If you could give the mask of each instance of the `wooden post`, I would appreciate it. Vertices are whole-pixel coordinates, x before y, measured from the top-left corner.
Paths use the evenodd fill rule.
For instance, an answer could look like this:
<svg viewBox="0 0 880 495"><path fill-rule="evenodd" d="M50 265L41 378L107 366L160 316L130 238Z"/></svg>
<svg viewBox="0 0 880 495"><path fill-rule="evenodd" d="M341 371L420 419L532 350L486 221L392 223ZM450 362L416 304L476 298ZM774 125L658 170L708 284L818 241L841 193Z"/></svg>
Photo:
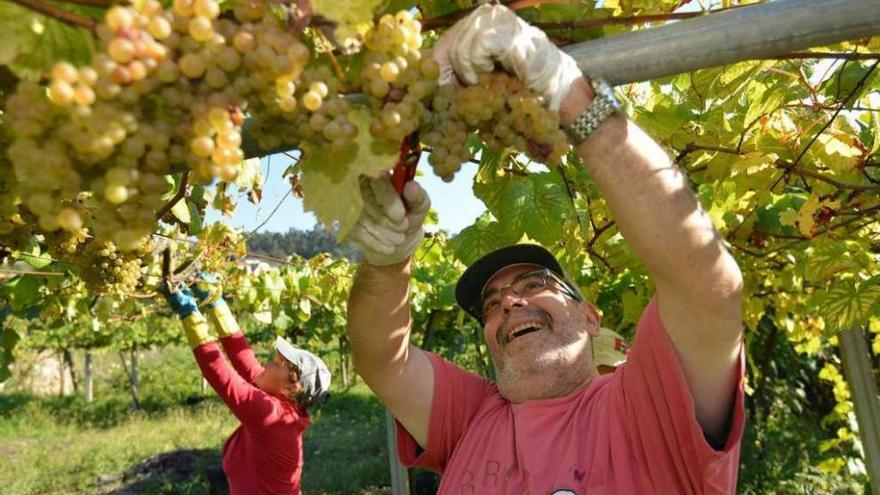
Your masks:
<svg viewBox="0 0 880 495"><path fill-rule="evenodd" d="M410 495L410 490L407 468L400 463L397 454L397 439L396 434L395 421L391 413L386 408L385 413L386 421L387 443L391 479L392 495Z"/></svg>
<svg viewBox="0 0 880 495"><path fill-rule="evenodd" d="M130 352L131 373L131 377L130 381L131 385L131 391L134 405L134 409L138 410L140 409L139 398L139 376L137 347L133 346Z"/></svg>
<svg viewBox="0 0 880 495"><path fill-rule="evenodd" d="M856 415L868 473L873 494L880 494L880 399L876 379L874 375L870 355L862 330L858 326L840 333L839 339L845 377L849 385Z"/></svg>
<svg viewBox="0 0 880 495"><path fill-rule="evenodd" d="M63 353L59 353L58 365L59 375L59 387L58 391L59 397L63 397L65 393L65 362L64 358Z"/></svg>
<svg viewBox="0 0 880 495"><path fill-rule="evenodd" d="M140 408L138 392L137 361L135 348L134 347L130 350L131 362L131 369L127 366L124 352L120 349L119 355L123 368L129 378L130 390L132 398L132 410L139 410Z"/></svg>
<svg viewBox="0 0 880 495"><path fill-rule="evenodd" d="M86 403L90 403L93 402L93 358L90 350L84 350L84 376L83 380L84 390L84 398Z"/></svg>
<svg viewBox="0 0 880 495"><path fill-rule="evenodd" d="M339 363L343 386L347 388L349 385L349 377L348 354L348 347L346 338L343 336L339 336L338 341Z"/></svg>

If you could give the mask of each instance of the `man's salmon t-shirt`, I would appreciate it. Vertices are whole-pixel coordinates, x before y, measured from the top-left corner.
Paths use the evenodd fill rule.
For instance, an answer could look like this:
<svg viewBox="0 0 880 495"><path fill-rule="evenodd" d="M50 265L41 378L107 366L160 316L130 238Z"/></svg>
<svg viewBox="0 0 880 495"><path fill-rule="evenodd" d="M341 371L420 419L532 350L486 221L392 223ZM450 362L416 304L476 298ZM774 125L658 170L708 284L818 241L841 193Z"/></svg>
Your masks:
<svg viewBox="0 0 880 495"><path fill-rule="evenodd" d="M424 451L398 422L398 453L403 464L428 468L442 473L439 495L502 494L560 495L658 494L667 495L702 494L731 494L735 492L741 439L744 423L742 380L744 359L741 354L737 368L737 384L729 435L720 451L709 445L695 416L694 404L675 350L661 322L655 299L648 305L638 325L635 341L628 354L627 361L611 374L596 377L589 385L564 397L513 404L505 400L492 383L430 353L435 379L427 447Z"/></svg>

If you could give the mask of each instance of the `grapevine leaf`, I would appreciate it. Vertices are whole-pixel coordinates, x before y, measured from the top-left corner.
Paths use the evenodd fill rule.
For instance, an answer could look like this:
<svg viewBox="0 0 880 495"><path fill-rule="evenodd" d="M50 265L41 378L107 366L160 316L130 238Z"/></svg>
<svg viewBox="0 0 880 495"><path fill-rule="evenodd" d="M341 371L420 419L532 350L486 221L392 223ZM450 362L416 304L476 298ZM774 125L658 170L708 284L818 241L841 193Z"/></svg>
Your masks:
<svg viewBox="0 0 880 495"><path fill-rule="evenodd" d="M567 192L559 174L545 172L525 176L508 176L501 193L500 207L496 215L500 223L506 226L507 240L516 241L523 233L545 245L552 245L560 238L559 225L572 214Z"/></svg>
<svg viewBox="0 0 880 495"><path fill-rule="evenodd" d="M870 112L873 129L873 142L869 154L872 155L876 153L880 148L880 113L876 112Z"/></svg>
<svg viewBox="0 0 880 495"><path fill-rule="evenodd" d="M370 21L373 17L373 12L376 7L384 2L381 0L355 0L348 2L341 2L337 0L312 0L311 5L314 12L338 23L349 23L351 24Z"/></svg>
<svg viewBox="0 0 880 495"><path fill-rule="evenodd" d="M268 325L272 323L272 315L271 311L259 311L253 313L254 319L261 323Z"/></svg>
<svg viewBox="0 0 880 495"><path fill-rule="evenodd" d="M301 185L304 193L304 208L312 213L332 231L334 224L338 223L337 238L340 242L347 237L360 215L363 205L363 200L360 193L360 175L375 177L392 169L397 159L397 151L387 148L377 147L368 130L371 117L368 110L359 107L349 113L349 120L360 129L355 140L341 156L323 153L308 146L303 146L303 157L300 163L302 171Z"/></svg>
<svg viewBox="0 0 880 495"><path fill-rule="evenodd" d="M32 23L37 20L39 14L7 1L0 1L0 65L7 65L11 63L22 53L30 52L36 43L36 34L31 28Z"/></svg>
<svg viewBox="0 0 880 495"><path fill-rule="evenodd" d="M189 211L190 220L189 225L189 234L194 236L200 234L203 228L203 219L201 213L196 205L191 202L187 202L187 206Z"/></svg>
<svg viewBox="0 0 880 495"><path fill-rule="evenodd" d="M260 172L260 160L257 158L253 158L242 161L238 176L235 181L235 184L241 188L250 189L258 188L262 186L263 180L262 174Z"/></svg>
<svg viewBox="0 0 880 495"><path fill-rule="evenodd" d="M311 318L312 312L311 303L308 298L301 298L298 305L297 312L297 317L303 322L307 322Z"/></svg>
<svg viewBox="0 0 880 495"><path fill-rule="evenodd" d="M851 94L856 88L859 81L868 74L871 69L869 64L859 62L851 63L842 64L841 68L834 76L827 78L827 84L824 89L824 94L830 98L842 100ZM876 78L876 73L868 77L858 94L855 94L849 101L848 106L852 106L859 100L860 94L864 92L866 88L871 87L872 79Z"/></svg>
<svg viewBox="0 0 880 495"><path fill-rule="evenodd" d="M825 291L816 295L814 301L818 306L828 328L834 330L845 330L856 324L866 323L873 314L872 310L880 301L880 277L875 277L866 281L859 283L851 279L845 280L840 280Z"/></svg>
<svg viewBox="0 0 880 495"><path fill-rule="evenodd" d="M305 210L313 212L319 221L326 225L329 231L334 228L334 224L338 223L338 230L337 237L340 242L345 238L354 226L358 219L363 206L363 201L360 191L359 180L356 175L349 174L341 182L335 182L326 175L317 167L308 166L304 165L300 183L304 193L303 205ZM303 161L309 160L308 156L313 154L309 153L304 156ZM347 198L343 202L340 198Z"/></svg>
<svg viewBox="0 0 880 495"><path fill-rule="evenodd" d="M819 282L827 280L845 270L854 271L859 269L859 264L852 254L864 252L864 248L857 243L849 241L832 241L821 243L814 247L811 254L804 261L804 275L808 280Z"/></svg>
<svg viewBox="0 0 880 495"><path fill-rule="evenodd" d="M171 211L176 218L185 224L189 224L191 220L190 213L187 203L185 199L181 199L172 206Z"/></svg>
<svg viewBox="0 0 880 495"><path fill-rule="evenodd" d="M797 225L802 234L807 237L812 237L815 225L815 221L813 216L819 208L821 204L818 196L812 195L802 205L799 211L797 219Z"/></svg>
<svg viewBox="0 0 880 495"><path fill-rule="evenodd" d="M450 240L450 245L456 257L465 264L469 265L488 252L506 245L504 229L500 223L493 220L485 214L478 219L476 223L462 230L457 236Z"/></svg>
<svg viewBox="0 0 880 495"><path fill-rule="evenodd" d="M862 162L864 151L858 144L856 136L826 133L818 137L815 149L811 150L814 156L823 164L841 175L852 171Z"/></svg>
<svg viewBox="0 0 880 495"><path fill-rule="evenodd" d="M4 284L4 288L8 291L9 296L8 298L12 312L21 312L37 302L41 299L40 290L42 285L41 280L34 276L26 275L17 278Z"/></svg>
<svg viewBox="0 0 880 495"><path fill-rule="evenodd" d="M7 20L22 24L32 33L33 45L28 41L19 46L19 53L9 64L10 69L22 79L37 80L47 72L53 64L59 61L67 61L76 65L87 65L95 51L94 37L85 29L71 26L63 22L37 14L28 13L27 15L18 14ZM5 30L0 23L0 31ZM5 19L5 15L0 16Z"/></svg>

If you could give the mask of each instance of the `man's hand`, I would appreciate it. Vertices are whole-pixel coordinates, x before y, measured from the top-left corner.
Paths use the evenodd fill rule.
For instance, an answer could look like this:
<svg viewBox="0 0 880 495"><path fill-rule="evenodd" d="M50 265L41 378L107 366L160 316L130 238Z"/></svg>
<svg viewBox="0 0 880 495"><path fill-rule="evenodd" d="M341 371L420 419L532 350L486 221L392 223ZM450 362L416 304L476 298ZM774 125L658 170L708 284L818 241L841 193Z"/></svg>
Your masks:
<svg viewBox="0 0 880 495"><path fill-rule="evenodd" d="M199 312L196 297L190 289L180 284L172 290L167 284L163 282L158 289L168 303L174 313L182 319L184 319L195 313Z"/></svg>
<svg viewBox="0 0 880 495"><path fill-rule="evenodd" d="M430 207L430 200L424 189L414 181L407 182L403 194L406 206L393 188L390 175L384 175L375 179L365 177L361 178L361 191L364 201L364 207L360 218L351 233L350 239L358 243L363 249L366 262L374 266L384 266L396 264L409 258L417 248L424 235L422 226L426 214Z"/></svg>
<svg viewBox="0 0 880 495"><path fill-rule="evenodd" d="M440 84L454 83L454 72L466 84L477 84L479 74L493 71L497 61L506 69L514 73L528 87L544 97L550 109L556 111L568 93L572 83L583 74L574 59L556 47L543 32L522 20L509 8L499 5L483 5L458 22L443 35L435 46L435 56L441 67Z"/></svg>

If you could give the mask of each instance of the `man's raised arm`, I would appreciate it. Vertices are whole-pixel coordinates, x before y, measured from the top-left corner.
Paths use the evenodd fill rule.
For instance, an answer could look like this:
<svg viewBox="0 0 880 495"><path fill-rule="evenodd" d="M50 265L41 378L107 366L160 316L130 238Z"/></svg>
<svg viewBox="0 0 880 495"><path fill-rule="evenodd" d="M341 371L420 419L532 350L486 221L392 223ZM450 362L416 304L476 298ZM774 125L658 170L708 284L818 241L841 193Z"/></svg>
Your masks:
<svg viewBox="0 0 880 495"><path fill-rule="evenodd" d="M423 238L422 221L431 204L424 190L415 182L408 183L403 193L410 209L408 213L391 185L390 175L373 180L364 179L361 190L365 200L364 212L350 237L363 247L365 260L359 267L349 296L347 329L356 370L391 412L421 446L426 448L434 381L432 365L424 352L410 344L411 318L408 297L410 274L410 257Z"/></svg>
<svg viewBox="0 0 880 495"><path fill-rule="evenodd" d="M603 122L577 149L612 212L620 230L655 279L661 319L677 351L695 403L697 418L706 433L715 438L724 436L737 382L736 369L742 331L740 300L742 277L736 264L725 248L721 238L689 187L686 178L656 143L622 115L615 114ZM543 96L551 110L559 110L563 125L570 124L585 111L593 99L593 91L574 60L555 46L543 32L519 19L513 11L505 7L484 5L451 28L434 48L441 67L442 79L453 80L452 71L465 83L476 84L478 71L491 70L496 61L515 74L529 87ZM586 117L597 115L592 110Z"/></svg>
<svg viewBox="0 0 880 495"><path fill-rule="evenodd" d="M633 123L619 113L609 118L576 149L605 199L619 229L639 259L643 261L654 278L661 318L676 348L695 403L697 418L706 433L717 440L724 437L737 380L735 373L742 331L740 293L743 281L740 270L689 185L686 176L668 157L658 144ZM590 85L580 77L574 83L560 110L563 125L568 124L584 111L594 95Z"/></svg>

